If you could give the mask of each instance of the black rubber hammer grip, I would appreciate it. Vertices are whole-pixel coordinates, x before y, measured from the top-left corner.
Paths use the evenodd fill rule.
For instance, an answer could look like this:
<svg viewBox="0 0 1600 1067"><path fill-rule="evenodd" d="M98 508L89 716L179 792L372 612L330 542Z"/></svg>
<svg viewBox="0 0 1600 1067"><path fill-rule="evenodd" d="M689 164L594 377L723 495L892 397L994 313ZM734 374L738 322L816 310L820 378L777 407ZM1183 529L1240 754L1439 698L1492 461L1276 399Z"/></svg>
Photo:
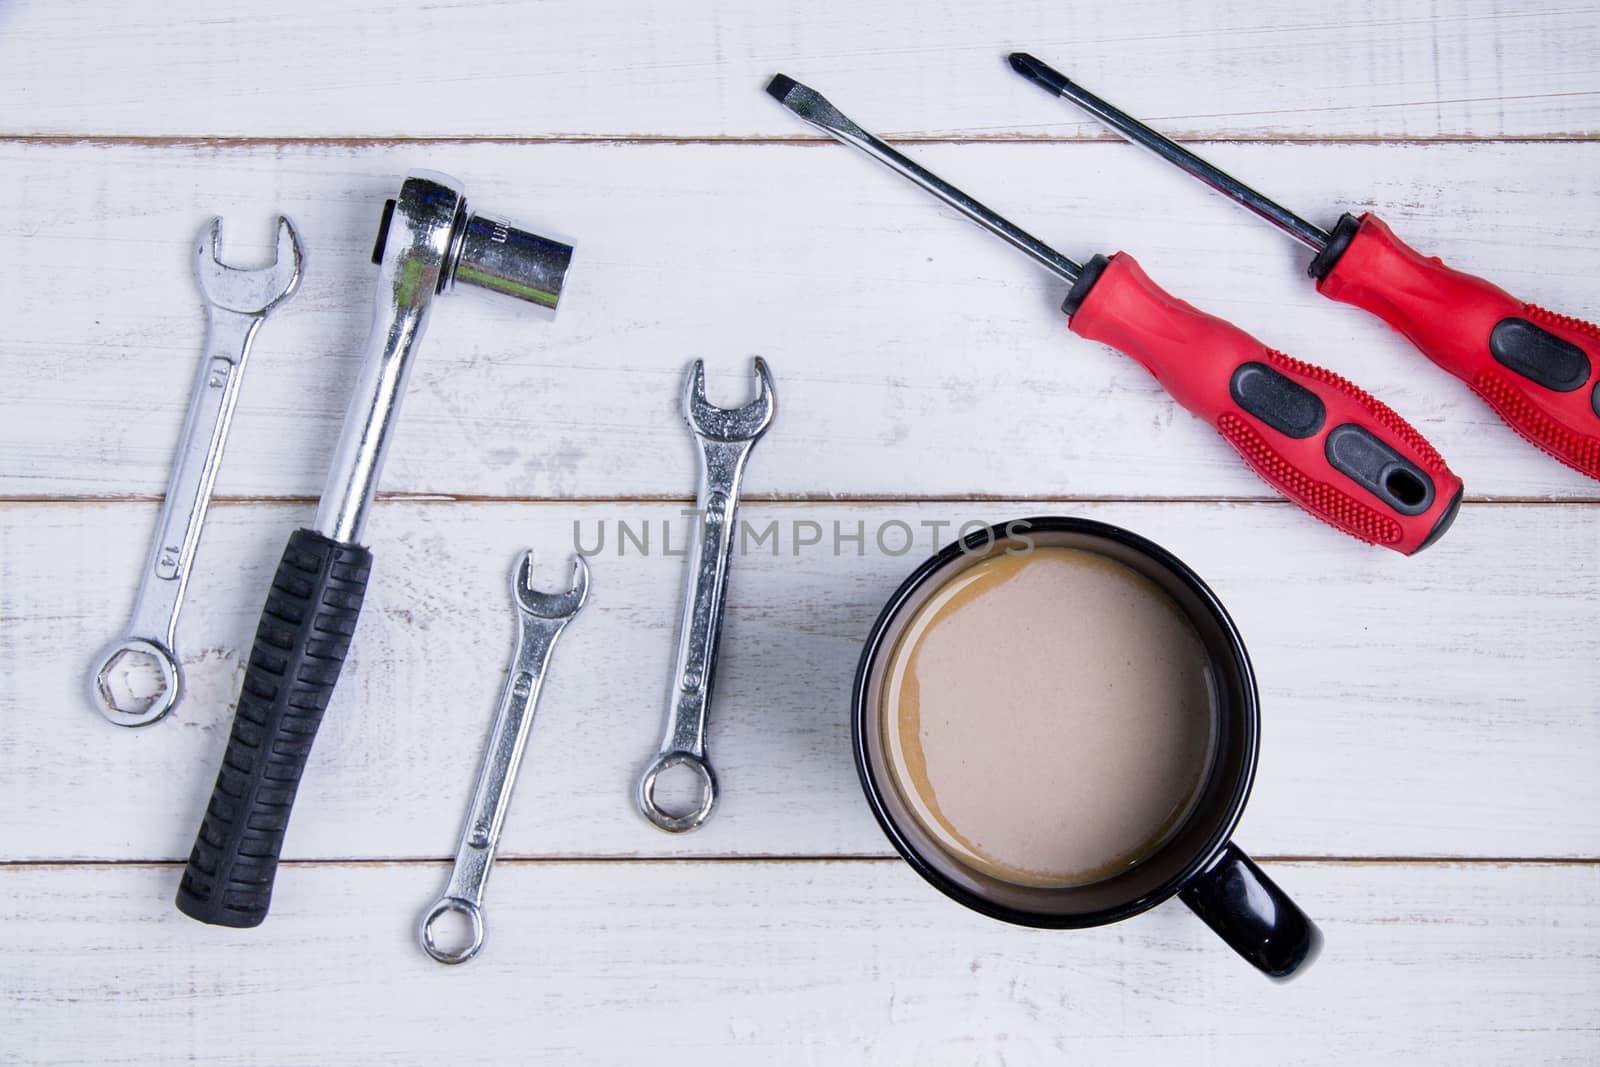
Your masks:
<svg viewBox="0 0 1600 1067"><path fill-rule="evenodd" d="M215 925L243 928L259 926L268 913L277 865L299 781L321 720L340 673L357 622L371 567L371 554L365 547L339 542L306 528L292 533L278 567L260 619L222 765L177 894L177 908L189 917Z"/></svg>

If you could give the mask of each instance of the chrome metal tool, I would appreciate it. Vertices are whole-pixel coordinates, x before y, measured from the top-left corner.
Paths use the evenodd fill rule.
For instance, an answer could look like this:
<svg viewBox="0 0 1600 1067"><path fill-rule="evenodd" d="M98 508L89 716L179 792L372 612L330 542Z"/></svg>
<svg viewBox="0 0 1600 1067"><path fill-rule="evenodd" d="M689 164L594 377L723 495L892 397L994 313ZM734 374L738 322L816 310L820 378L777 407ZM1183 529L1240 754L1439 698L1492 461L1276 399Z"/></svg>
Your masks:
<svg viewBox="0 0 1600 1067"><path fill-rule="evenodd" d="M516 610L518 634L516 648L482 765L471 808L461 835L451 876L443 895L428 908L418 925L418 938L423 949L434 959L445 964L461 964L476 955L484 943L483 897L534 716L544 676L558 638L586 601L590 574L583 556L574 557L572 588L562 593L543 593L532 588L532 551L523 555L512 581L512 597ZM434 924L451 911L465 916L470 924L470 937L462 948L443 947L435 938Z"/></svg>
<svg viewBox="0 0 1600 1067"><path fill-rule="evenodd" d="M441 174L418 172L409 176L383 213L373 258L380 268L372 331L313 528L292 533L266 601L243 683L227 750L177 895L177 908L200 922L253 928L265 918L284 836L300 776L347 653L366 589L372 554L360 541L414 357L425 333L434 298L464 283L554 309L573 250L568 246L470 212L459 183Z"/></svg>
<svg viewBox="0 0 1600 1067"><path fill-rule="evenodd" d="M109 722L130 727L150 724L168 713L182 697L183 675L176 647L177 624L253 341L264 319L298 290L304 257L295 228L285 216L277 219L276 259L271 266L252 269L229 267L220 257L221 217L213 218L201 234L193 254L195 276L207 307L207 339L194 384L175 462L128 626L99 656L90 675L90 699ZM146 699L120 690L113 677L130 657L151 659L160 673L161 690Z"/></svg>
<svg viewBox="0 0 1600 1067"><path fill-rule="evenodd" d="M722 616L736 527L738 498L744 470L753 447L770 425L776 410L775 388L766 361L756 356L753 366L758 386L757 398L742 407L727 410L710 404L705 395L703 360L696 360L690 368L684 392L684 416L700 446L695 537L688 556L691 568L665 730L659 751L639 780L636 799L640 812L661 830L678 833L694 830L708 818L717 797L717 783L706 752L707 716L712 700ZM677 766L689 767L698 781L698 802L683 814L673 814L659 805L654 795L660 773Z"/></svg>

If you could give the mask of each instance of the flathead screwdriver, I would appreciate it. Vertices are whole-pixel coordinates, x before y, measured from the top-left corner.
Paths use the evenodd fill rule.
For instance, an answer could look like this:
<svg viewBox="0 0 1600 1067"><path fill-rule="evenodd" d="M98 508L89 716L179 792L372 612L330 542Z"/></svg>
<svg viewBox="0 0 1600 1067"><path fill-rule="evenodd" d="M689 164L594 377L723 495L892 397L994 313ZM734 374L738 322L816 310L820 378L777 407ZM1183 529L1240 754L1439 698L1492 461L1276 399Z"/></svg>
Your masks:
<svg viewBox="0 0 1600 1067"><path fill-rule="evenodd" d="M1074 103L1125 138L1157 154L1290 235L1316 253L1307 269L1321 294L1375 314L1439 366L1464 381L1516 432L1550 455L1591 478L1600 479L1600 327L1517 299L1484 279L1454 269L1405 245L1376 214L1343 215L1331 233L1310 223L1098 97L1030 54L1014 53L1008 57L1013 69L1039 86Z"/></svg>
<svg viewBox="0 0 1600 1067"><path fill-rule="evenodd" d="M1262 479L1310 514L1363 541L1411 555L1430 544L1448 529L1458 508L1463 485L1432 446L1396 413L1341 377L1273 350L1236 327L1196 309L1159 288L1128 253L1094 257L1083 265L1067 258L855 124L819 93L781 74L766 89L792 113L838 140L862 150L1026 254L1072 287L1062 307L1073 333L1110 345L1142 363L1181 405L1210 423Z"/></svg>

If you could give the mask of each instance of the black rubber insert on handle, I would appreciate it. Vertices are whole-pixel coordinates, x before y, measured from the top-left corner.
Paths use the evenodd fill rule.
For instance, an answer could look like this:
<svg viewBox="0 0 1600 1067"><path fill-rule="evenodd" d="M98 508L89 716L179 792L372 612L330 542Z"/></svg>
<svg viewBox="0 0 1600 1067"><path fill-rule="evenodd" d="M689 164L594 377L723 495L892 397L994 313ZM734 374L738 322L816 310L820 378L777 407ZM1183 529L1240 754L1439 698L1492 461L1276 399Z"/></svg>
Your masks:
<svg viewBox="0 0 1600 1067"><path fill-rule="evenodd" d="M204 923L241 928L259 926L269 908L276 869L296 790L320 722L337 680L359 615L371 567L371 553L361 546L344 544L305 528L292 534L279 565L260 620L222 765L175 900L179 911Z"/></svg>
<svg viewBox="0 0 1600 1067"><path fill-rule="evenodd" d="M1347 422L1332 429L1326 437L1324 451L1329 463L1397 512L1407 516L1423 514L1433 505L1434 483L1424 470L1401 455L1364 426Z"/></svg>
<svg viewBox="0 0 1600 1067"><path fill-rule="evenodd" d="M1491 354L1502 365L1538 384L1555 391L1570 392L1578 389L1589 380L1591 369L1587 355L1581 348L1525 319L1517 317L1508 317L1497 323L1491 332L1489 345Z"/></svg>
<svg viewBox="0 0 1600 1067"><path fill-rule="evenodd" d="M1259 361L1248 361L1237 367L1230 379L1230 393L1234 401L1243 409L1285 435L1298 439L1308 439L1320 430L1326 418L1326 407L1316 394L1280 372Z"/></svg>

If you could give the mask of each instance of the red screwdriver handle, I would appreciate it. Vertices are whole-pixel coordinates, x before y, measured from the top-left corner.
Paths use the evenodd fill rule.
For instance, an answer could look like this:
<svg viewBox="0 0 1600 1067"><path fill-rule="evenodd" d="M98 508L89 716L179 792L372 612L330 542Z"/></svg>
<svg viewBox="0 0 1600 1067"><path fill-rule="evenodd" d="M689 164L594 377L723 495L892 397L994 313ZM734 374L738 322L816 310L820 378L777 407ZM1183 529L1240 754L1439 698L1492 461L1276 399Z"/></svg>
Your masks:
<svg viewBox="0 0 1600 1067"><path fill-rule="evenodd" d="M1600 479L1600 327L1522 302L1485 280L1447 267L1437 258L1426 258L1399 240L1382 220L1370 214L1341 223L1333 244L1313 266L1319 291L1330 298L1360 307L1382 319L1441 367L1460 378L1489 403L1507 424L1536 446L1589 477ZM1349 243L1340 251L1336 244L1347 234Z"/></svg>
<svg viewBox="0 0 1600 1067"><path fill-rule="evenodd" d="M1430 443L1391 409L1336 374L1275 352L1233 325L1197 309L1156 286L1130 255L1092 259L1066 305L1072 331L1120 350L1143 364L1181 405L1210 423L1264 481L1314 516L1359 539L1410 555L1432 543L1450 527L1459 503L1462 485Z"/></svg>

